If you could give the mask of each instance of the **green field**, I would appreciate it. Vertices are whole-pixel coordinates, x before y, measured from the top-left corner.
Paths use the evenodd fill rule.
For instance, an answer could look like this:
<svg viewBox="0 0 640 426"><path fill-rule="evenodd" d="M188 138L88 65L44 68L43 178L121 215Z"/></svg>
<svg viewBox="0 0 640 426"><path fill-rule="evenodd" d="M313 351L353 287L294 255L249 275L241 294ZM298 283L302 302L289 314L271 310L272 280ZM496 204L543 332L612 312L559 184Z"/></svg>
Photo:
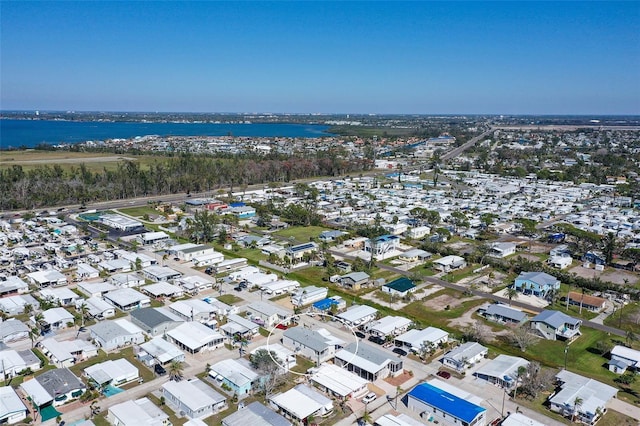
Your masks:
<svg viewBox="0 0 640 426"><path fill-rule="evenodd" d="M157 210L149 206L141 206L139 207L121 208L117 210L124 214L134 217L138 218L142 218L145 214L148 215L160 215L161 213Z"/></svg>
<svg viewBox="0 0 640 426"><path fill-rule="evenodd" d="M16 165L20 165L25 171L44 166L59 165L63 170L68 171L72 168L78 169L80 164L84 164L89 171L94 172L101 172L105 169L109 170L113 170L117 169L119 163L126 161L134 161L139 163L144 170L152 163L162 158L151 155L120 155L112 153L100 153L57 151L25 150L23 151L9 151L3 152L0 156L0 168L9 167Z"/></svg>
<svg viewBox="0 0 640 426"><path fill-rule="evenodd" d="M328 230L330 230L330 228L321 227L317 226L309 226L307 227L290 227L286 229L275 232L274 235L279 236L285 238L292 238L299 243L309 242L312 237L314 238L318 237L321 232Z"/></svg>

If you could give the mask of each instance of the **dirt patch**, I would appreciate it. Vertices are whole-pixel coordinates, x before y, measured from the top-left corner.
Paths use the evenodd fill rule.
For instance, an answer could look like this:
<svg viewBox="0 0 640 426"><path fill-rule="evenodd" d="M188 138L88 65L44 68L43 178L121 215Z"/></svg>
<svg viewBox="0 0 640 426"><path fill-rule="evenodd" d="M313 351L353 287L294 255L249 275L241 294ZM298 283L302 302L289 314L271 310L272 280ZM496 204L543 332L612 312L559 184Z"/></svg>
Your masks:
<svg viewBox="0 0 640 426"><path fill-rule="evenodd" d="M530 261L536 262L540 262L541 260L540 258L532 254L524 253L519 253L514 257L515 259L520 258L526 259Z"/></svg>
<svg viewBox="0 0 640 426"><path fill-rule="evenodd" d="M472 316L478 309L482 308L486 309L489 305L489 303L468 310L462 315L449 321L447 325L454 326L459 328L463 328L472 324L477 321Z"/></svg>
<svg viewBox="0 0 640 426"><path fill-rule="evenodd" d="M480 297L463 298L457 297L445 294L425 301L424 305L429 308L436 311L444 311L447 306L450 308L456 307L466 301L478 299Z"/></svg>
<svg viewBox="0 0 640 426"><path fill-rule="evenodd" d="M634 285L640 282L638 275L631 272L609 268L607 268L603 271L597 271L592 268L584 268L582 265L569 269L569 272L574 273L582 278L591 279L599 277L601 281L623 285L627 284L630 285Z"/></svg>
<svg viewBox="0 0 640 426"><path fill-rule="evenodd" d="M395 387L400 386L412 378L413 376L405 370L404 369L403 373L395 377L388 377L384 379L385 382Z"/></svg>

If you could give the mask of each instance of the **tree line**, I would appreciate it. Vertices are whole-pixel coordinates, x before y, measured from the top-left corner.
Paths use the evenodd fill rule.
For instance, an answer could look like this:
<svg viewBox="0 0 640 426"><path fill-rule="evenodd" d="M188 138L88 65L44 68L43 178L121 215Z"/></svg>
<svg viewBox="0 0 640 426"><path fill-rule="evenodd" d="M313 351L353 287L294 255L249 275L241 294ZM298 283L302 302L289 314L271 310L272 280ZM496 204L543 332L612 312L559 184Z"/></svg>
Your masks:
<svg viewBox="0 0 640 426"><path fill-rule="evenodd" d="M182 154L171 157L159 157L146 167L134 161L122 161L114 170L105 168L101 171L90 171L85 164L64 168L57 164L40 166L26 170L19 164L0 169L0 210L28 209L67 204L82 204L92 202L169 194L173 193L210 191L225 188L232 192L254 184L265 184L275 182L287 182L291 180L321 176L337 176L371 169L372 163L366 159L348 158L336 152L326 151L311 157L256 158L239 156L231 157L214 157L206 155Z"/></svg>

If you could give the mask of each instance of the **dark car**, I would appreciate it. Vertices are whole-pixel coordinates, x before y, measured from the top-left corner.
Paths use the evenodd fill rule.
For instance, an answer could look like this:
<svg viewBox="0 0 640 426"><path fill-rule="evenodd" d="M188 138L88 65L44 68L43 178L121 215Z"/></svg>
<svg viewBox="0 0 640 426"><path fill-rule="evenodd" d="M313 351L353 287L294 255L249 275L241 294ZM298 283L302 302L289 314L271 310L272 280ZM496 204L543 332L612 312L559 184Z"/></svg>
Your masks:
<svg viewBox="0 0 640 426"><path fill-rule="evenodd" d="M401 356L406 356L408 353L404 350L400 348L395 348L391 351Z"/></svg>
<svg viewBox="0 0 640 426"><path fill-rule="evenodd" d="M449 379L451 376L451 374L449 372L445 371L438 371L436 374L436 375L445 379Z"/></svg>
<svg viewBox="0 0 640 426"><path fill-rule="evenodd" d="M386 342L385 341L385 340L377 336L373 336L373 335L369 337L368 340L379 345L381 345Z"/></svg>
<svg viewBox="0 0 640 426"><path fill-rule="evenodd" d="M367 336L364 333L357 331L356 330L355 335L359 338L365 339L364 338Z"/></svg>
<svg viewBox="0 0 640 426"><path fill-rule="evenodd" d="M214 269L210 267L208 267L205 269L205 273L209 275L213 275L214 273Z"/></svg>
<svg viewBox="0 0 640 426"><path fill-rule="evenodd" d="M235 286L237 287L234 287L234 290L238 292L240 292L244 289L243 288L239 286Z"/></svg>
<svg viewBox="0 0 640 426"><path fill-rule="evenodd" d="M166 374L166 370L163 366L159 364L155 364L154 369L155 373L159 375L163 375Z"/></svg>

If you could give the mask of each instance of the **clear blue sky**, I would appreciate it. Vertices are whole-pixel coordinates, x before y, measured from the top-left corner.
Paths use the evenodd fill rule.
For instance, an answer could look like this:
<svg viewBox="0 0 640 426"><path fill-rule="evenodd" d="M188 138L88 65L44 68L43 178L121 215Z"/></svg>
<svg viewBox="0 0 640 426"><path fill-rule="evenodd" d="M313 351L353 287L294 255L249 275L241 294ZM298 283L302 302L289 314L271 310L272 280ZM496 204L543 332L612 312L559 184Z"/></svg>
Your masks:
<svg viewBox="0 0 640 426"><path fill-rule="evenodd" d="M144 111L379 113L603 114L640 114L640 2L353 2L42 2L1 1L1 109Z"/></svg>

